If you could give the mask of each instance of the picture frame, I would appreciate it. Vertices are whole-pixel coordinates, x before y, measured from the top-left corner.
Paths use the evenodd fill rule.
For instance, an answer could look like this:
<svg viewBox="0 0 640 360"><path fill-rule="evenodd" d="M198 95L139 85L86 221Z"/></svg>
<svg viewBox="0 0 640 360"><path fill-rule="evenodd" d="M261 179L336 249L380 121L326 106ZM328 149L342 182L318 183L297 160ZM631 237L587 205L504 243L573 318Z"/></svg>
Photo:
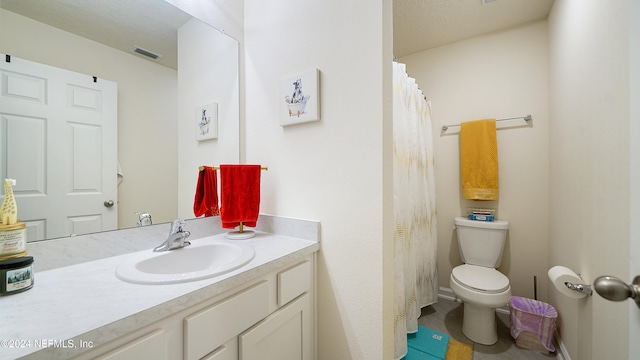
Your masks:
<svg viewBox="0 0 640 360"><path fill-rule="evenodd" d="M312 122L320 120L320 96L319 77L320 73L318 69L313 69L295 75L284 78L280 81L280 125L284 127L297 124Z"/></svg>
<svg viewBox="0 0 640 360"><path fill-rule="evenodd" d="M195 128L197 141L201 141L218 138L218 102L213 102L201 106L196 109L196 124Z"/></svg>

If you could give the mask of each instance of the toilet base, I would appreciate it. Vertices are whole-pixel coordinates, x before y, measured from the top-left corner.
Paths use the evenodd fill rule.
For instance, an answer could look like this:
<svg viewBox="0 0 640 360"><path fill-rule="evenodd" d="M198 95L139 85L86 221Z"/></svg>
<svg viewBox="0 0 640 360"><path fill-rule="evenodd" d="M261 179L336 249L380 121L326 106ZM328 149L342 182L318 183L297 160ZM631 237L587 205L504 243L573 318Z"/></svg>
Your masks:
<svg viewBox="0 0 640 360"><path fill-rule="evenodd" d="M485 345L492 345L496 343L498 339L497 330L497 325L495 317L495 309L476 305L471 303L465 302L462 329L464 335L474 342Z"/></svg>

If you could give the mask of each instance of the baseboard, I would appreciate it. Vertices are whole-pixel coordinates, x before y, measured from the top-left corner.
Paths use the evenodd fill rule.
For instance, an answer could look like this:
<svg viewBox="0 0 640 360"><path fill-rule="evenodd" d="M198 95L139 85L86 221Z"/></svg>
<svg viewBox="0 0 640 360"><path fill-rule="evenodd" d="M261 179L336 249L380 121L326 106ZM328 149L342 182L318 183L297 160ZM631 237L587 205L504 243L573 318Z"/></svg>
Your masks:
<svg viewBox="0 0 640 360"><path fill-rule="evenodd" d="M443 287L439 287L438 296L438 298L441 298L446 300L453 301L461 302L460 300L456 298L455 294L453 292L450 288Z"/></svg>
<svg viewBox="0 0 640 360"><path fill-rule="evenodd" d="M556 348L556 354L557 352L556 359L559 360L571 360L571 358L569 355L565 345L562 340L557 329L554 333L554 337Z"/></svg>
<svg viewBox="0 0 640 360"><path fill-rule="evenodd" d="M571 360L567 350L557 330L554 333L554 342L556 346L556 360ZM450 288L440 287L438 293L438 298L441 299L450 301L463 302L459 299L458 299ZM495 311L505 314L509 314L509 309L508 305L498 308Z"/></svg>

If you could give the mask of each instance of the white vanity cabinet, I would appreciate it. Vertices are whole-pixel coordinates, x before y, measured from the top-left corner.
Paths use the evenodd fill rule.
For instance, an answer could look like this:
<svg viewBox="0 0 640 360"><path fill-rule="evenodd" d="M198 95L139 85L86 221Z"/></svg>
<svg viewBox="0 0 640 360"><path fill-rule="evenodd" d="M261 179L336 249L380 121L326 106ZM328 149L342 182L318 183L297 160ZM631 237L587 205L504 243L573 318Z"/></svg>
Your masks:
<svg viewBox="0 0 640 360"><path fill-rule="evenodd" d="M184 360L214 359L267 360L313 360L314 338L312 288L314 279L312 272L312 261L310 258L271 274L264 280L230 297L185 318L184 323Z"/></svg>
<svg viewBox="0 0 640 360"><path fill-rule="evenodd" d="M80 355L75 359L92 359L113 360L128 359L241 360L315 360L315 288L314 255L309 255L290 264L213 298L181 311L151 325L136 330L125 336Z"/></svg>

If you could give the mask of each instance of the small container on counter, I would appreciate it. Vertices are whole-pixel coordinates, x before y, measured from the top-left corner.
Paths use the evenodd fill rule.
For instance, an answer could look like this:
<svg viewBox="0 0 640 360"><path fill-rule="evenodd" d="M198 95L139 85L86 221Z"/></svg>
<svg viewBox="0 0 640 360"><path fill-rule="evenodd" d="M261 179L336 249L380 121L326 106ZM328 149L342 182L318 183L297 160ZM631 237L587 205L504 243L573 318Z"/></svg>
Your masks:
<svg viewBox="0 0 640 360"><path fill-rule="evenodd" d="M0 223L0 259L22 256L26 255L26 246L27 242L26 235L26 224L22 222L18 222L10 225Z"/></svg>
<svg viewBox="0 0 640 360"><path fill-rule="evenodd" d="M9 295L27 290L33 287L34 281L34 276L32 267L33 261L33 256L25 256L23 257L12 258L0 261L0 296Z"/></svg>

